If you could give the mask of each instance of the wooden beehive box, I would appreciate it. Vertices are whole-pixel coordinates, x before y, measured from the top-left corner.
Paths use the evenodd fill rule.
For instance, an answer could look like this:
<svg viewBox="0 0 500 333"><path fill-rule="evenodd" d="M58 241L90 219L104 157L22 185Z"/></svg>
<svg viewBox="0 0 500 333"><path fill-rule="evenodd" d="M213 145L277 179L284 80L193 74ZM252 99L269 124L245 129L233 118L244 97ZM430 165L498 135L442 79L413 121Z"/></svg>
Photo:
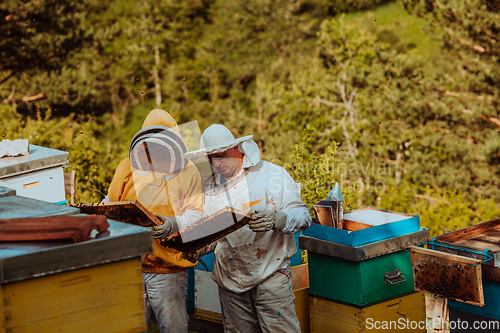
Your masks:
<svg viewBox="0 0 500 333"><path fill-rule="evenodd" d="M64 240L24 242L2 242L0 249L0 298L0 332L83 332L145 332L147 328L144 319L143 281L141 266L141 256L153 251L151 231L141 227L109 220L108 232L93 236L87 241L76 243ZM60 207L61 213L70 207L55 205Z"/></svg>
<svg viewBox="0 0 500 333"><path fill-rule="evenodd" d="M303 264L296 266L292 267L292 286L295 297L295 308L297 316L298 317L302 333L306 333L310 332L310 325L309 302L309 277L308 264Z"/></svg>
<svg viewBox="0 0 500 333"><path fill-rule="evenodd" d="M225 207L217 212L208 216L193 224L173 234L166 238L161 240L161 244L166 247L172 248L184 252L194 252L208 245L248 224L252 214L232 207Z"/></svg>
<svg viewBox="0 0 500 333"><path fill-rule="evenodd" d="M410 332L421 333L426 332L425 301L423 293L418 292L366 307L357 307L344 304L315 297L310 297L310 333L317 333L333 332L337 333L349 333L356 332L360 333L381 332Z"/></svg>
<svg viewBox="0 0 500 333"><path fill-rule="evenodd" d="M500 275L495 268L500 267L500 219L493 220L478 224L436 237L432 241L432 245L433 249L443 252L455 254L466 257L480 259L482 262L483 275L485 279L500 282Z"/></svg>
<svg viewBox="0 0 500 333"><path fill-rule="evenodd" d="M107 218L115 220L145 227L151 227L157 225L161 225L162 223L155 215L148 210L138 201L133 201L108 202L102 203L79 204L72 206L80 209L81 213L90 214L96 214L105 215Z"/></svg>

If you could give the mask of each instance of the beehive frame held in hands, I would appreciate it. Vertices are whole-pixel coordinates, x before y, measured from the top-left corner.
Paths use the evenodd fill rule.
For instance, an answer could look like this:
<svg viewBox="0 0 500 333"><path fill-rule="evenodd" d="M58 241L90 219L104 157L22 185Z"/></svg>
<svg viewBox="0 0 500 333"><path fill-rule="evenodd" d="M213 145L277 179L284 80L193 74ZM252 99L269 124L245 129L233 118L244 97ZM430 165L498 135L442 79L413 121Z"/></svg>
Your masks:
<svg viewBox="0 0 500 333"><path fill-rule="evenodd" d="M85 203L74 205L73 207L79 208L81 213L90 214L97 214L104 215L108 218L122 222L128 223L145 227L151 227L157 225L161 225L162 223L155 215L148 210L138 201L134 200L135 201L123 201L115 202L95 203L85 204Z"/></svg>
<svg viewBox="0 0 500 333"><path fill-rule="evenodd" d="M251 218L252 214L235 208L226 207L218 211L183 229L161 240L161 244L166 247L172 248L184 252L194 252L208 245L248 224Z"/></svg>

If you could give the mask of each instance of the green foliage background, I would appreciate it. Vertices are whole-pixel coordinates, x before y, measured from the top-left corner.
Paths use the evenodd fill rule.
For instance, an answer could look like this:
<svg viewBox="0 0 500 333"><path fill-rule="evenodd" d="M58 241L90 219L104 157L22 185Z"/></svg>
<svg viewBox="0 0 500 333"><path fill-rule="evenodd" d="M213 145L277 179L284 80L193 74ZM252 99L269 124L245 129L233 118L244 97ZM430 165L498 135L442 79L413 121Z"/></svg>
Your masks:
<svg viewBox="0 0 500 333"><path fill-rule="evenodd" d="M7 139L28 138L31 143L69 151L71 168L77 171L77 202L99 201L107 190L117 164L127 153L128 143L150 110L159 107L169 111L179 123L197 120L202 130L213 123L223 123L237 136L253 134L265 158L286 167L301 186L303 198L311 206L325 196L336 181L340 183L346 202L346 209L368 206L419 215L423 226L429 227L433 235L440 234L444 227L453 230L499 217L500 105L500 5L492 0L394 0L259 0L251 1L187 0L101 1L19 0L0 3L0 134Z"/></svg>

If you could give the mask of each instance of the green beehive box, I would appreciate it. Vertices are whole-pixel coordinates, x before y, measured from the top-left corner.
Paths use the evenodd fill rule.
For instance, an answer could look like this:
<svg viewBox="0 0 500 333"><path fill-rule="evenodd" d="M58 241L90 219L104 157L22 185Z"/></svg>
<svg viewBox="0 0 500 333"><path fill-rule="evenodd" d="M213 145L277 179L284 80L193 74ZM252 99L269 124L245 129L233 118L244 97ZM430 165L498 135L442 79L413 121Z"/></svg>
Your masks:
<svg viewBox="0 0 500 333"><path fill-rule="evenodd" d="M310 294L335 301L360 307L366 306L410 293L414 291L414 282L410 251L406 250L396 252L357 262L308 251L309 278L310 284Z"/></svg>

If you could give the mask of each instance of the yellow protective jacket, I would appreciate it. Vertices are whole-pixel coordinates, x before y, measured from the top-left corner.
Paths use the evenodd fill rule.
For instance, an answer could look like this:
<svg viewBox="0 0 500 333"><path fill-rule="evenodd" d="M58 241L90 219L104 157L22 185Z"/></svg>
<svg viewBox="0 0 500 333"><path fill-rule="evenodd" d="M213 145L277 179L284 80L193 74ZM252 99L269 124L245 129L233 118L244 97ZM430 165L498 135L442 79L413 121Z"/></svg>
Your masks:
<svg viewBox="0 0 500 333"><path fill-rule="evenodd" d="M197 168L190 160L184 169L173 177L167 180L163 180L166 191L167 202L163 205L146 206L152 213L167 216L180 216L189 210L203 213L204 197L202 190L202 184L201 177ZM154 253L143 256L143 272L154 273L173 273L178 272L188 267L192 267L196 265L187 260L183 259L179 251L161 246L159 240L155 239L153 240ZM137 196L132 175L133 170L131 166L129 156L120 162L117 168L108 192L108 198L112 201L120 201L137 200ZM156 125L168 127L178 131L176 122L168 113L162 110L152 110L144 122L143 128Z"/></svg>

